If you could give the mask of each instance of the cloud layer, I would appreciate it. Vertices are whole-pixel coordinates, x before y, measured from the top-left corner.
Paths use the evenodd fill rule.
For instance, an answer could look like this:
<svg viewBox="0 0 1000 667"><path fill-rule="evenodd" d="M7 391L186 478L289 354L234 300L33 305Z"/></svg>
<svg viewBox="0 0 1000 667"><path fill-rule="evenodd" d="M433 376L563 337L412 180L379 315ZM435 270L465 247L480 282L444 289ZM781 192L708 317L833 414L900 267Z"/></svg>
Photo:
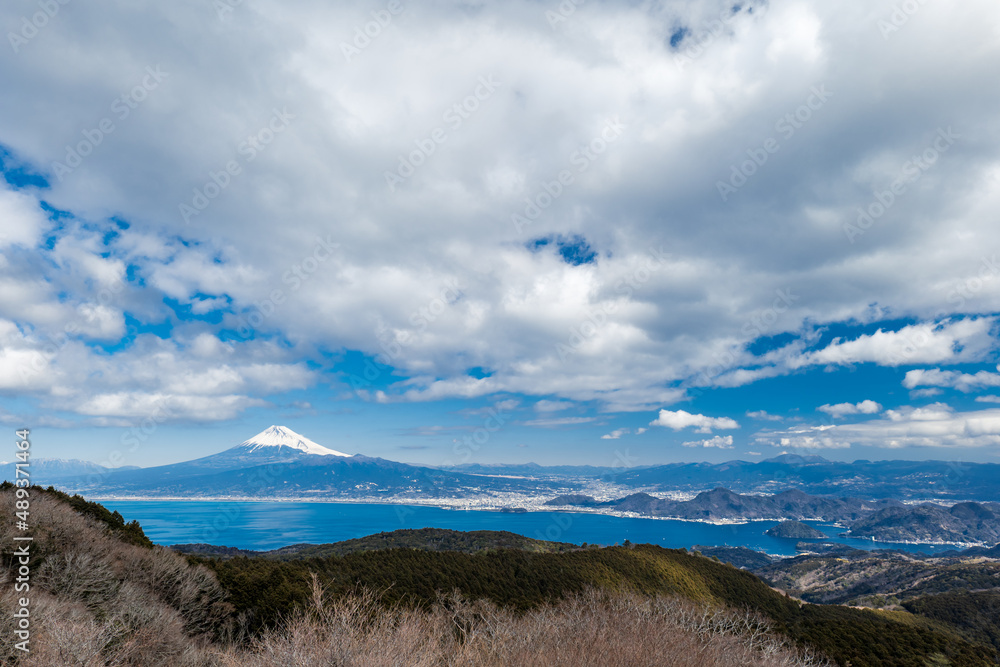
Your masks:
<svg viewBox="0 0 1000 667"><path fill-rule="evenodd" d="M995 361L1000 290L996 260L983 251L1000 246L1000 89L986 85L1000 66L996 3L977 0L955 8L927 3L899 30L879 29L890 13L863 2L750 3L734 14L726 3L589 3L553 24L537 2L408 5L371 39L359 39L378 4L351 7L299 1L248 0L220 14L210 3L138 3L113 7L74 3L1 59L0 138L8 181L0 190L0 392L35 398L43 408L97 420L135 420L164 405L176 419L224 420L283 394L322 385L348 396L387 403L518 394L546 398L531 426L581 424L593 417L551 416L567 402L610 413L660 410L655 425L704 433L740 427L733 419L663 409L710 388L736 387L808 371L868 364L908 370L904 387L979 390L998 386L994 372L963 373L947 365ZM909 415L778 437L798 442L865 440L921 444L935 422L946 442L990 443L988 411L930 421ZM881 407L859 395L852 403L822 406L833 416L874 414ZM378 363L377 381L337 363L353 351ZM0 19L15 30L34 3L8 3ZM831 325L857 326L856 331L830 336Z"/></svg>

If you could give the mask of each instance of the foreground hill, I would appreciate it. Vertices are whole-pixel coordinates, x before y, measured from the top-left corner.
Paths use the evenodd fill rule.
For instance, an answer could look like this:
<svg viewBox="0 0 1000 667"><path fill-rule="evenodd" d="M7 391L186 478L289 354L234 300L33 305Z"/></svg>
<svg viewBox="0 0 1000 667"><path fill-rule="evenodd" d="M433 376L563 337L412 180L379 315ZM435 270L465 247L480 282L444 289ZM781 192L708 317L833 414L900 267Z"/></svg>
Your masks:
<svg viewBox="0 0 1000 667"><path fill-rule="evenodd" d="M416 609L431 609L443 591L457 591L467 598L484 599L499 607L527 613L592 590L623 591L644 596L674 596L714 608L749 609L762 616L773 629L803 647L811 647L842 664L893 666L935 664L990 665L990 649L963 639L956 629L934 623L903 611L892 616L880 612L836 606L802 604L770 588L756 576L693 553L644 545L585 549L561 553L535 553L512 550L485 551L476 553L432 552L413 549L392 549L316 559L283 561L262 558L196 559L216 571L221 585L231 592L230 600L244 616L267 628L296 608L307 606L312 592L308 577L312 575L337 598L348 595L359 586L383 592L382 603Z"/></svg>
<svg viewBox="0 0 1000 667"><path fill-rule="evenodd" d="M183 554L224 558L237 556L271 558L282 560L323 557L334 555L339 556L360 552L398 548L432 551L452 551L466 553L502 549L515 549L533 552L560 552L578 549L577 545L539 540L506 531L462 531L434 528L402 529L329 544L298 544L267 551L256 551L202 544L174 544L170 548Z"/></svg>

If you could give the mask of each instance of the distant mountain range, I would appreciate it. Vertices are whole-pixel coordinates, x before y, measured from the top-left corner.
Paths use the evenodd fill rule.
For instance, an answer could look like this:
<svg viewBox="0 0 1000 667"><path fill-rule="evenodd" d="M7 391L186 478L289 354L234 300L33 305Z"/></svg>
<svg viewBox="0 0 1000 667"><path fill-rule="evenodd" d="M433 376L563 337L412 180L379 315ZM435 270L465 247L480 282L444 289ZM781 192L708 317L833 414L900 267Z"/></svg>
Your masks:
<svg viewBox="0 0 1000 667"><path fill-rule="evenodd" d="M413 465L359 455L350 455L324 447L284 427L273 426L224 452L177 464L126 470L102 470L100 475L66 475L57 479L61 488L94 496L205 497L370 498L458 498L487 493L553 493L567 488L562 484L550 481L476 475Z"/></svg>
<svg viewBox="0 0 1000 667"><path fill-rule="evenodd" d="M33 481L99 495L249 496L360 497L407 495L426 498L513 492L545 496L557 489L572 493L600 483L621 489L694 493L723 486L738 493L771 494L794 487L810 494L905 500L921 499L1000 501L1000 464L929 461L877 461L833 462L822 457L786 454L759 462L733 461L722 463L676 463L644 467L544 466L533 464L466 464L445 468L408 464L336 451L280 426L274 426L225 451L192 461L141 469L133 466L111 469L91 462L36 459L32 462ZM13 464L0 464L0 473L13 480ZM260 466L288 468L280 472Z"/></svg>
<svg viewBox="0 0 1000 667"><path fill-rule="evenodd" d="M1000 464L935 461L906 461L902 460L837 462L818 456L783 455L757 462L735 460L722 463L675 463L644 467L593 468L585 466L542 467L531 464L476 466L468 467L484 474L514 474L541 477L562 477L599 478L618 485L651 491L700 491L723 486L741 493L772 493L792 487L814 494L843 495L871 498L976 500L1000 502Z"/></svg>
<svg viewBox="0 0 1000 667"><path fill-rule="evenodd" d="M564 506L706 521L787 520L816 519L848 526L852 535L885 541L1000 542L1000 506L962 501L952 507L930 504L904 505L901 500L928 499L989 501L1000 498L1000 464L955 464L933 461L831 462L819 456L784 455L758 462L682 463L636 468L579 466L499 465L470 464L446 469L408 464L330 449L282 426L272 426L257 435L222 452L186 462L147 468L128 467L112 469L85 461L32 460L32 482L99 497L264 498L395 501L431 500L476 502L481 506L542 506L542 499L559 496L543 504L549 507ZM698 493L692 500L674 500L650 495L658 491ZM593 488L603 495L635 489L639 491L613 500L596 500ZM2 467L8 479L14 479L12 463Z"/></svg>
<svg viewBox="0 0 1000 667"><path fill-rule="evenodd" d="M870 515L881 509L901 507L901 503L894 500L869 501L856 498L837 498L814 496L795 489L786 490L773 495L742 495L725 488L721 487L700 493L693 499L684 501L657 498L647 493L637 493L615 500L598 503L594 498L578 495L559 496L546 502L547 507L569 506L602 507L624 512L632 512L645 515L693 520L723 521L803 519L833 522L851 522Z"/></svg>
<svg viewBox="0 0 1000 667"><path fill-rule="evenodd" d="M932 542L997 544L1000 540L1000 504L965 502L949 507L928 503L907 506L895 500L883 499L873 501L846 497L825 497L809 495L799 490L786 490L773 495L742 495L721 487L699 494L691 500L683 501L657 498L646 493L637 493L615 500L600 502L590 496L575 494L558 496L543 504L552 508L567 507L603 508L658 517L708 521L785 520L814 520L842 524L851 536L886 542Z"/></svg>
<svg viewBox="0 0 1000 667"><path fill-rule="evenodd" d="M513 475L536 479L563 479L594 480L647 491L695 492L722 486L741 493L772 493L794 487L809 493L823 495L843 495L868 498L923 499L1000 501L1000 464L938 461L906 461L902 460L837 462L815 455L785 454L757 462L735 460L722 463L695 462L636 467L544 466L534 464L465 464L452 470L487 475Z"/></svg>
<svg viewBox="0 0 1000 667"><path fill-rule="evenodd" d="M81 477L93 475L98 475L102 476L114 470L138 470L138 466L125 466L118 468L107 467L88 461L72 459L31 458L27 469L32 483L46 486L53 482L70 477ZM0 461L0 478L13 481L16 474L15 462Z"/></svg>

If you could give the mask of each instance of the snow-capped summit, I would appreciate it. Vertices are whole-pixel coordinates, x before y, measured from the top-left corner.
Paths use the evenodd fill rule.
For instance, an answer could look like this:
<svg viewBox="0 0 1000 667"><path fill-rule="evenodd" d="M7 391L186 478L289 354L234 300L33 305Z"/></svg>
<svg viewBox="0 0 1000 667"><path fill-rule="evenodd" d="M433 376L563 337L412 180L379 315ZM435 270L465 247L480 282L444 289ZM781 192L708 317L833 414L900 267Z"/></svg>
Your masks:
<svg viewBox="0 0 1000 667"><path fill-rule="evenodd" d="M248 453L259 452L271 452L280 453L282 448L294 449L306 454L346 457L350 457L351 455L324 447L305 437L283 426L273 425L237 446Z"/></svg>

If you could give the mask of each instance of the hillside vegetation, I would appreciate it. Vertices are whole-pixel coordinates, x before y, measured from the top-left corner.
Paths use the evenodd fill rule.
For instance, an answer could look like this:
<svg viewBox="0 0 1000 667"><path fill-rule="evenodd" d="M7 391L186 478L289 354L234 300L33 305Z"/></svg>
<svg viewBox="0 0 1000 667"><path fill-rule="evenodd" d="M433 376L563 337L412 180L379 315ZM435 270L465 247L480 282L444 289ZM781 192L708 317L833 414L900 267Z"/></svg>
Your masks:
<svg viewBox="0 0 1000 667"><path fill-rule="evenodd" d="M844 607L803 604L772 589L751 574L696 554L646 545L547 552L489 547L471 553L394 548L289 560L238 556L225 559L185 556L149 543L138 525L81 498L32 488L32 654L26 658L15 654L9 625L3 625L1 662L26 666L101 665L425 665L815 665L827 657L842 665L994 665L989 630L960 634L946 621L914 616L905 610L890 614ZM11 592L13 526L1 528L3 587L0 612L9 618L14 605ZM14 499L7 486L0 509L12 517ZM954 606L933 608L936 616L955 614ZM398 539L425 544L427 536L403 535ZM480 534L464 541L483 546L489 536Z"/></svg>
<svg viewBox="0 0 1000 667"><path fill-rule="evenodd" d="M209 569L191 563L165 548L152 545L135 522L126 524L120 516L94 503L33 487L30 491L32 536L30 570L31 653L24 665L121 665L190 664L209 642L224 635L232 623L234 607L226 601L229 596ZM13 556L15 527L10 520L0 523L0 538L3 580L0 584L0 616L12 619L16 595L12 585L15 565ZM13 624L5 622L0 626L0 663L8 665L23 657L14 648ZM0 510L5 518L15 516L12 484L0 485Z"/></svg>
<svg viewBox="0 0 1000 667"><path fill-rule="evenodd" d="M253 551L203 544L180 544L170 546L174 550L185 554L223 558L238 556L270 558L281 560L294 560L335 555L340 556L361 552L396 548L415 549L430 551L453 551L466 553L502 549L514 549L536 552L561 552L579 549L576 545L534 539L506 531L460 531L436 528L404 529L389 532L382 532L359 538L328 544L298 544L267 551Z"/></svg>

